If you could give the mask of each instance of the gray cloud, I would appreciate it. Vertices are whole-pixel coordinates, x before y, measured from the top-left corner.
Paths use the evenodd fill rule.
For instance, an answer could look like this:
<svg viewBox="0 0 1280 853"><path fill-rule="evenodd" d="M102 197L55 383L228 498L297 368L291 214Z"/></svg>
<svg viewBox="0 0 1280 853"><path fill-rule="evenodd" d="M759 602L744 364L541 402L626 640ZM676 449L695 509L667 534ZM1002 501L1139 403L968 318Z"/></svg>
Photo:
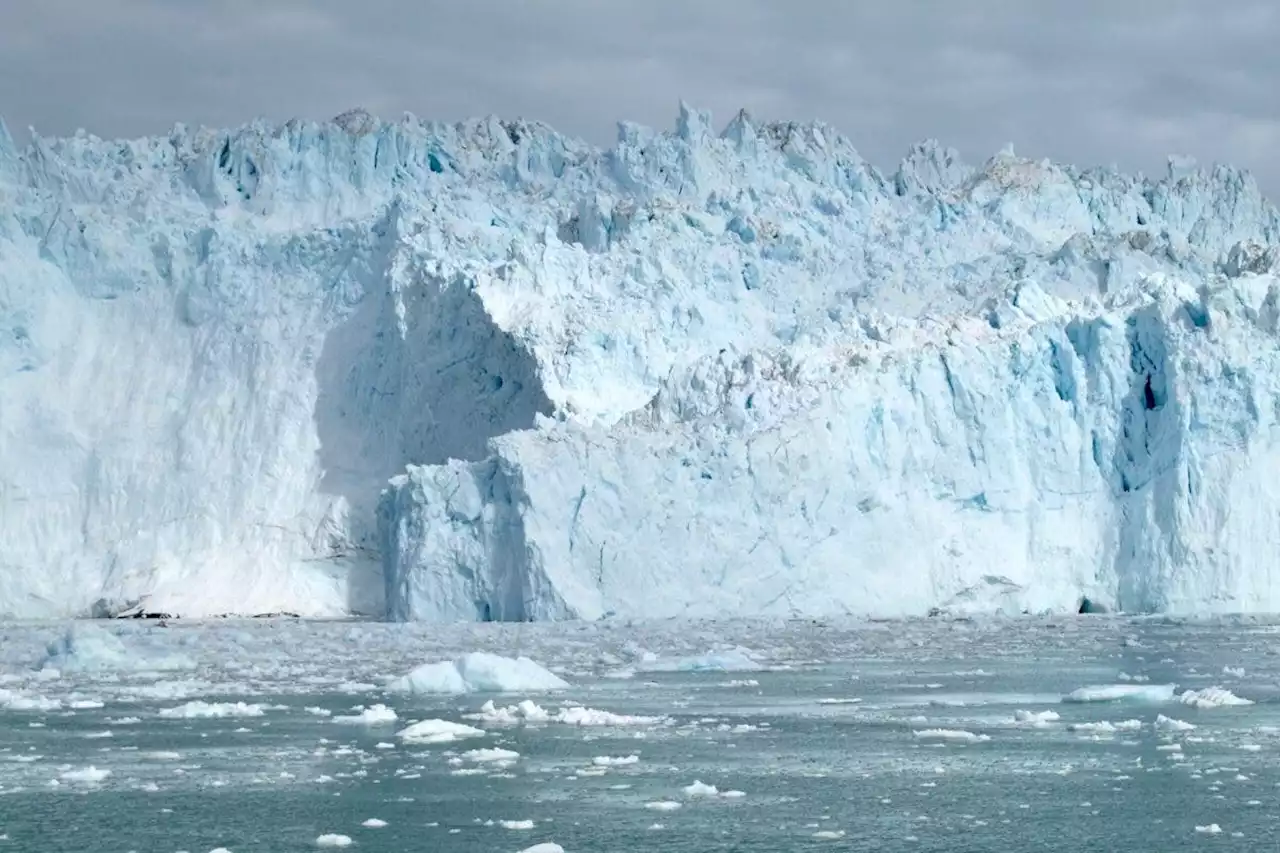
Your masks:
<svg viewBox="0 0 1280 853"><path fill-rule="evenodd" d="M1280 14L1272 0L1038 0L780 2L772 0L419 0L16 0L0 5L0 111L13 129L34 125L43 134L65 134L82 127L105 137L165 132L175 122L226 126L261 116L327 118L357 104L389 118L404 111L447 120L492 113L541 119L566 132L607 144L620 118L669 128L681 97L726 119L742 106L765 118L824 119L851 137L867 159L890 168L912 142L934 136L979 161L1010 141L1021 154L1160 172L1166 153L1182 153L1250 168L1273 197L1280 197L1280 115L1274 106L1280 86Z"/></svg>

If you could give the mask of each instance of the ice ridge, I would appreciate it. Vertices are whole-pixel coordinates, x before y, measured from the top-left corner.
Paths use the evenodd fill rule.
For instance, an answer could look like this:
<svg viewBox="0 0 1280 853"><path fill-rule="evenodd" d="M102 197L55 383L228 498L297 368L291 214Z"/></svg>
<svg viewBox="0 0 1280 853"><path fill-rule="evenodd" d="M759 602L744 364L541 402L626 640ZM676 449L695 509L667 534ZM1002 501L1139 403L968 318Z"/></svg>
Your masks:
<svg viewBox="0 0 1280 853"><path fill-rule="evenodd" d="M36 137L21 150L0 125L0 616L55 616L121 612L363 614L424 620L850 614L1071 610L1090 607L1148 612L1277 610L1280 590L1269 567L1280 532L1280 376L1277 341L1280 217L1245 172L1174 161L1160 180L1000 155L974 167L934 141L915 146L892 175L865 163L847 139L821 123L763 123L742 112L717 134L708 115L683 105L672 134L623 123L614 146L602 151L528 121L385 122L357 110L327 122L256 123L231 131L177 127L167 136L128 141Z"/></svg>

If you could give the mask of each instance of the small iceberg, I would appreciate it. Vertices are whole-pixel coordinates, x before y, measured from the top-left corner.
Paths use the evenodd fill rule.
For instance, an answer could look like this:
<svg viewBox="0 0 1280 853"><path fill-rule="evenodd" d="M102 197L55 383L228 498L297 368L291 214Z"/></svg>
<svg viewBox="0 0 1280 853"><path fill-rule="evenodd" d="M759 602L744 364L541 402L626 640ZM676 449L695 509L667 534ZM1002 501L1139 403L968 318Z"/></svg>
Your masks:
<svg viewBox="0 0 1280 853"><path fill-rule="evenodd" d="M548 692L565 689L571 685L528 657L508 658L486 652L473 652L455 660L423 664L402 677L391 680L385 687L390 692L423 695L458 695L472 693Z"/></svg>
<svg viewBox="0 0 1280 853"><path fill-rule="evenodd" d="M655 660L643 663L639 668L641 672L750 672L759 671L764 668L752 655L751 651L742 647L735 648L671 660Z"/></svg>
<svg viewBox="0 0 1280 853"><path fill-rule="evenodd" d="M1129 701L1135 701L1159 703L1173 701L1176 685L1117 684L1113 685L1098 685L1082 687L1063 697L1062 701L1066 703L1083 703Z"/></svg>

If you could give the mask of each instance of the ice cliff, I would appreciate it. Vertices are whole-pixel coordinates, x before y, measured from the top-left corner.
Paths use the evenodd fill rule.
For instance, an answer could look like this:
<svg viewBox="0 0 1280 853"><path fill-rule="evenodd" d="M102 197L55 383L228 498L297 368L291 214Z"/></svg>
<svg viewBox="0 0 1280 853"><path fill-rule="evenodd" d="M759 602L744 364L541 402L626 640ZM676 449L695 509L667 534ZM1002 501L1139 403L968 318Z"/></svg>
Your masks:
<svg viewBox="0 0 1280 853"><path fill-rule="evenodd" d="M705 114L683 107L674 134L621 124L615 147L599 151L535 123L490 119L447 125L346 114L330 122L195 131L133 141L37 138L23 150L0 128L0 616L41 616L114 612L365 614L424 620L838 614L908 615L947 611L1077 610L1081 601L1131 611L1280 610L1280 288L1280 219L1245 173L1174 162L1161 181L999 155L976 167L933 142L916 147L891 175L866 164L846 139L822 124L763 124L739 114L718 134Z"/></svg>

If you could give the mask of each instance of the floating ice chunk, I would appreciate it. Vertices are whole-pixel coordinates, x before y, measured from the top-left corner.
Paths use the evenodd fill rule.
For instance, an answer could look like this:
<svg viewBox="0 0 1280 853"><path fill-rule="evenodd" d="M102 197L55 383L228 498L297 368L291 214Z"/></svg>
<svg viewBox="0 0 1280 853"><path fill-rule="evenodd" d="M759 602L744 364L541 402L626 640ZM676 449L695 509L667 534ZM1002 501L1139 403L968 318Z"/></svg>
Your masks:
<svg viewBox="0 0 1280 853"><path fill-rule="evenodd" d="M1071 723L1067 725L1067 731L1075 733L1111 734L1136 731L1140 730L1142 725L1141 720L1131 719L1117 722L1105 721Z"/></svg>
<svg viewBox="0 0 1280 853"><path fill-rule="evenodd" d="M1124 672L1120 672L1117 677L1120 682L1146 683L1150 681L1149 676L1138 674L1140 675L1132 675Z"/></svg>
<svg viewBox="0 0 1280 853"><path fill-rule="evenodd" d="M333 716L331 722L345 724L376 725L392 724L399 718L394 710L382 704L376 704L363 709L356 715Z"/></svg>
<svg viewBox="0 0 1280 853"><path fill-rule="evenodd" d="M1121 701L1164 702L1173 701L1176 685L1169 684L1163 685L1120 684L1116 685L1103 685L1082 687L1063 697L1063 703L1084 703Z"/></svg>
<svg viewBox="0 0 1280 853"><path fill-rule="evenodd" d="M653 801L645 804L645 808L656 811L673 811L681 808L682 804L675 801Z"/></svg>
<svg viewBox="0 0 1280 853"><path fill-rule="evenodd" d="M59 777L62 780L70 782L96 784L101 782L112 775L112 771L108 769L101 769L91 765L82 769L63 772Z"/></svg>
<svg viewBox="0 0 1280 853"><path fill-rule="evenodd" d="M821 840L836 840L843 839L846 834L844 830L820 830L812 834L813 838Z"/></svg>
<svg viewBox="0 0 1280 853"><path fill-rule="evenodd" d="M550 712L530 700L525 700L514 706L498 707L491 701L487 701L476 714L466 715L470 719L476 719L490 725L503 726L517 725L521 723L554 723L584 727L620 727L657 725L667 722L667 718L621 714L579 706L566 706L555 712Z"/></svg>
<svg viewBox="0 0 1280 853"><path fill-rule="evenodd" d="M988 735L975 733L964 730L932 729L918 730L913 733L916 738L923 740L937 740L967 743L987 742L991 739Z"/></svg>
<svg viewBox="0 0 1280 853"><path fill-rule="evenodd" d="M413 724L396 733L405 742L420 744L435 744L452 742L463 739L486 736L485 731L466 725L438 719L428 719Z"/></svg>
<svg viewBox="0 0 1280 853"><path fill-rule="evenodd" d="M1190 731L1197 728L1194 724L1181 720L1168 717L1160 713L1155 720L1154 726L1157 731L1168 732L1175 732Z"/></svg>
<svg viewBox="0 0 1280 853"><path fill-rule="evenodd" d="M475 692L510 693L515 692L546 692L564 689L570 686L567 682L527 657L509 658L482 652L474 652L452 661L423 664L407 674L388 683L387 690L400 693L456 695Z"/></svg>
<svg viewBox="0 0 1280 853"><path fill-rule="evenodd" d="M520 752L499 748L483 748L468 751L462 754L463 759L477 763L514 762L520 758Z"/></svg>
<svg viewBox="0 0 1280 853"><path fill-rule="evenodd" d="M484 703L478 713L466 715L469 719L478 719L490 725L503 726L518 725L522 722L528 722L537 723L550 721L550 714L540 706L530 700L523 700L515 705L503 707L497 707L493 701L489 700Z"/></svg>
<svg viewBox="0 0 1280 853"><path fill-rule="evenodd" d="M759 671L763 666L751 656L750 650L740 647L672 660L656 660L643 663L639 670L645 672L742 672Z"/></svg>
<svg viewBox="0 0 1280 853"><path fill-rule="evenodd" d="M153 684L129 686L123 691L130 697L142 700L177 700L186 698L199 692L206 691L214 686L209 682L200 680L180 680L176 681L161 681Z"/></svg>
<svg viewBox="0 0 1280 853"><path fill-rule="evenodd" d="M361 826L368 828L383 828L388 825L386 821L378 818L369 818L362 822Z"/></svg>
<svg viewBox="0 0 1280 853"><path fill-rule="evenodd" d="M406 675L388 682L387 691L396 693L458 695L470 692L471 688L462 676L454 662L439 662L419 666Z"/></svg>
<svg viewBox="0 0 1280 853"><path fill-rule="evenodd" d="M1052 723L1060 721L1061 717L1057 712L1050 710L1035 712L1024 710L1014 710L1014 723L1021 725L1026 725L1039 728L1046 727Z"/></svg>
<svg viewBox="0 0 1280 853"><path fill-rule="evenodd" d="M1211 823L1207 825L1195 825L1195 833L1206 834L1218 834L1222 832L1221 826L1216 823Z"/></svg>
<svg viewBox="0 0 1280 853"><path fill-rule="evenodd" d="M1187 690L1178 697L1181 703L1200 709L1208 709L1224 707L1254 705L1253 701L1238 697L1230 691L1219 687L1209 687L1199 690Z"/></svg>
<svg viewBox="0 0 1280 853"><path fill-rule="evenodd" d="M60 700L42 696L26 694L20 691L12 691L0 687L0 708L13 711L49 712L61 709L64 705Z"/></svg>
<svg viewBox="0 0 1280 853"><path fill-rule="evenodd" d="M331 833L318 836L315 840L315 845L319 847L330 848L342 848L350 846L353 842L352 838L342 834Z"/></svg>
<svg viewBox="0 0 1280 853"><path fill-rule="evenodd" d="M265 706L261 704L248 704L241 701L230 703L209 703L202 701L192 701L176 707L161 709L158 713L159 717L170 718L192 719L205 718L259 717L264 715Z"/></svg>
<svg viewBox="0 0 1280 853"><path fill-rule="evenodd" d="M551 716L551 721L567 725L586 727L622 727L655 725L665 722L665 718L639 715L626 715L580 706L572 706L563 708Z"/></svg>
<svg viewBox="0 0 1280 853"><path fill-rule="evenodd" d="M43 667L68 672L99 671L150 671L194 668L195 664L189 657L154 648L131 636L128 644L116 633L96 624L85 622L71 623L58 640L48 645Z"/></svg>
<svg viewBox="0 0 1280 853"><path fill-rule="evenodd" d="M592 759L593 765L600 767L624 766L637 764L641 758L637 755L633 754L626 756L619 757L603 756L597 756Z"/></svg>
<svg viewBox="0 0 1280 853"><path fill-rule="evenodd" d="M558 844L549 842L545 842L531 846L520 851L520 853L565 853L564 848Z"/></svg>
<svg viewBox="0 0 1280 853"><path fill-rule="evenodd" d="M526 819L527 820L499 820L498 825L505 829L521 831L535 828L535 821Z"/></svg>
<svg viewBox="0 0 1280 853"><path fill-rule="evenodd" d="M378 689L378 685L365 682L345 681L335 686L338 692L351 694L369 692L374 691Z"/></svg>
<svg viewBox="0 0 1280 853"><path fill-rule="evenodd" d="M703 783L699 780L695 781L682 789L684 794L689 797L716 797L720 792L716 786Z"/></svg>

